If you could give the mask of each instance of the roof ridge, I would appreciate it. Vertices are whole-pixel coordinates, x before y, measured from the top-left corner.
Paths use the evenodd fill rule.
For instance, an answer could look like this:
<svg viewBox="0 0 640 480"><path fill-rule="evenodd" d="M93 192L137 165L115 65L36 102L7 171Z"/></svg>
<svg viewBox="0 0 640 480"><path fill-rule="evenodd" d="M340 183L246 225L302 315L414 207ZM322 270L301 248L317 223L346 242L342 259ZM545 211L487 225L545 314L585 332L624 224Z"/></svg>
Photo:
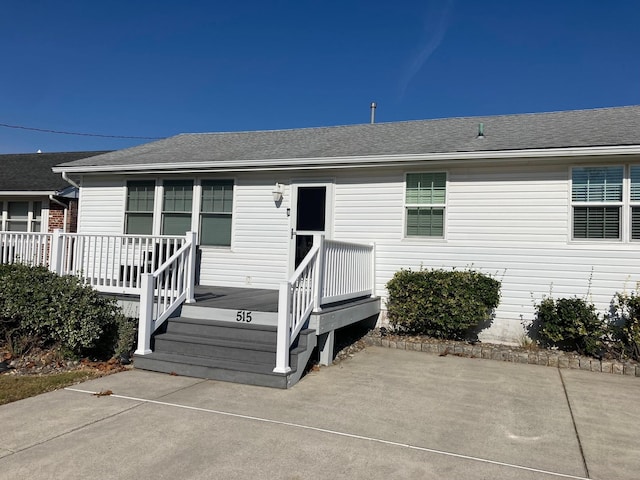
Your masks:
<svg viewBox="0 0 640 480"><path fill-rule="evenodd" d="M464 116L442 117L422 119L391 121L371 123L361 123L307 127L299 127L276 129L252 130L225 131L203 132L184 132L168 138L173 138L183 136L214 135L253 134L267 133L290 132L295 131L328 130L355 127L372 127L388 125L396 125L414 123L420 123L459 120L483 119L530 116L541 116L563 114L591 112L611 110L619 110L635 108L640 108L640 105L625 105L621 106L601 107L567 110L560 110L537 112L527 112L489 115L474 115Z"/></svg>

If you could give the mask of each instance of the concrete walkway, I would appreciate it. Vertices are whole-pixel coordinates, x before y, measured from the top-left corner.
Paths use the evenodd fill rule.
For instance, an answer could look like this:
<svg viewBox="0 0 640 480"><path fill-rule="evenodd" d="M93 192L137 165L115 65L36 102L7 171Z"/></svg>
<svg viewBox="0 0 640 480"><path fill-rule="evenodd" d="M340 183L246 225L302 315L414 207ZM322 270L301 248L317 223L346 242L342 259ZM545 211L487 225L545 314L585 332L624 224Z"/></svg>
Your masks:
<svg viewBox="0 0 640 480"><path fill-rule="evenodd" d="M120 373L0 407L0 478L40 479L328 479L432 479L637 479L640 471L640 378L475 359L435 356L417 352L370 347L341 364L310 374L291 390L286 391L136 371ZM91 394L111 389L110 397Z"/></svg>

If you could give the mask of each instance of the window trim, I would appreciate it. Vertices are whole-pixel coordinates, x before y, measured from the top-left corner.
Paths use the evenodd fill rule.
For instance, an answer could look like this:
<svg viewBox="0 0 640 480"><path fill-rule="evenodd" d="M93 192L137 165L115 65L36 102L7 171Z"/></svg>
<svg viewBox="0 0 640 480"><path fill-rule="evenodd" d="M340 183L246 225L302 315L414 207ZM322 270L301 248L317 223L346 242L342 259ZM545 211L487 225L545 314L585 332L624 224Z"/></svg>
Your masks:
<svg viewBox="0 0 640 480"><path fill-rule="evenodd" d="M184 232L193 231L193 219L196 206L195 204L194 197L196 194L196 180L193 178L164 178L162 181L162 190L160 204L160 210L161 212L159 222L159 230L161 235L167 235L164 231L164 222L166 214L171 214L185 216L183 217L189 216L189 228ZM191 183L191 207L189 211L185 210L184 211L172 210L170 211L165 209L166 196L166 184L173 182ZM167 234L171 236L175 234Z"/></svg>
<svg viewBox="0 0 640 480"><path fill-rule="evenodd" d="M410 241L442 241L447 239L447 226L449 195L449 170L438 169L436 170L413 170L404 172L403 179L403 222L402 239ZM445 186L444 203L407 203L408 176L412 174L445 174ZM408 212L410 208L441 208L443 212L442 236L408 235L407 231L408 225Z"/></svg>
<svg viewBox="0 0 640 480"><path fill-rule="evenodd" d="M236 203L237 183L236 179L231 177L215 178L208 177L198 179L197 219L197 223L199 242L200 246L207 248L227 249L231 249L233 243L234 233L234 223ZM231 205L231 210L229 213L225 212L220 213L212 212L203 212L202 207L203 183L207 182L227 182L231 183L232 190ZM230 236L228 245L212 244L206 244L202 243L202 224L203 214L214 215L227 215L230 220Z"/></svg>
<svg viewBox="0 0 640 480"><path fill-rule="evenodd" d="M150 179L146 178L134 178L125 181L124 190L124 201L123 224L123 233L127 235L155 235L157 230L156 225L156 212L158 200L158 181L154 178ZM129 184L135 182L141 183L144 182L149 184L153 183L153 206L151 212L145 211L133 211L133 213L151 213L151 223L152 227L150 233L146 234L129 233L127 227L128 213L132 213L128 210L129 190Z"/></svg>
<svg viewBox="0 0 640 480"><path fill-rule="evenodd" d="M27 199L18 197L5 197L0 200L0 231L12 231L18 233L45 233L48 227L49 205L45 199L32 197ZM27 229L23 231L11 230L7 230L11 221L9 218L9 203L27 203L27 219L19 222L26 223ZM38 230L34 230L37 221L34 212L34 208L36 203L40 203L40 225Z"/></svg>
<svg viewBox="0 0 640 480"><path fill-rule="evenodd" d="M191 221L190 226L190 231L198 233L198 244L201 231L200 227L202 182L208 180L215 181L219 180L232 182L233 188L233 192L231 218L231 244L227 246L207 245L202 246L206 248L217 248L231 250L234 236L234 220L236 213L236 198L237 178L226 176L222 178L214 177L191 177L185 178L173 176L163 177L156 176L152 178L146 177L135 177L128 179L124 182L123 197L124 206L122 220L122 231L126 233L128 186L129 182L154 182L154 205L152 215L152 231L150 235L156 236L163 235L162 231L164 211L165 182L185 180L192 182L192 202L190 214Z"/></svg>
<svg viewBox="0 0 640 480"><path fill-rule="evenodd" d="M577 164L569 166L568 178L569 212L568 237L570 243L583 244L589 243L600 244L606 243L613 244L628 244L640 242L640 239L632 239L632 211L633 207L640 208L640 199L636 200L631 200L631 169L634 167L640 169L640 163L618 163L604 164ZM623 171L622 182L622 201L578 202L573 200L573 170L580 168L607 168L610 167L622 167ZM615 207L619 208L619 238L576 238L574 235L575 207Z"/></svg>

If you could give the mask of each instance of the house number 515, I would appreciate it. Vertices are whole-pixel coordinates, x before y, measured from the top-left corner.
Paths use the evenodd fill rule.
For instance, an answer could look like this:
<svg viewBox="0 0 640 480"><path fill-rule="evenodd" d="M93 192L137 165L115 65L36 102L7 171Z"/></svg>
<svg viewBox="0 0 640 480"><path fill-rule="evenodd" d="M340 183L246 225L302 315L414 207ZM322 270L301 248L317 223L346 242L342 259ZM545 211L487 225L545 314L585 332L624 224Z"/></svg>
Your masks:
<svg viewBox="0 0 640 480"><path fill-rule="evenodd" d="M252 320L251 311L237 311L236 320L236 321L250 323Z"/></svg>

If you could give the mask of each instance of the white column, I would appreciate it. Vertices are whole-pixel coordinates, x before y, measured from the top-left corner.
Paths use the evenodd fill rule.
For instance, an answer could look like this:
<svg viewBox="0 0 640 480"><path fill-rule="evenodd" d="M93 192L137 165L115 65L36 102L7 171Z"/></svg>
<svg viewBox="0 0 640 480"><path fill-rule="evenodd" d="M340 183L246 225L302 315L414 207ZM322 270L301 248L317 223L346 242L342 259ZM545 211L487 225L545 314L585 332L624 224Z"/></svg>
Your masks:
<svg viewBox="0 0 640 480"><path fill-rule="evenodd" d="M146 355L152 353L150 346L153 320L153 306L154 302L153 287L153 274L146 273L141 276L141 285L140 306L138 332L138 346L135 352L136 355Z"/></svg>
<svg viewBox="0 0 640 480"><path fill-rule="evenodd" d="M314 303L313 310L316 312L320 310L320 304L324 294L325 259L325 252L324 235L320 234L316 234L314 237L314 247L318 245L319 249L316 259L315 274L316 284L316 288L313 293L314 297L313 301Z"/></svg>
<svg viewBox="0 0 640 480"><path fill-rule="evenodd" d="M197 233L192 231L186 233L186 241L191 244L189 252L187 270L186 303L195 303L195 279L197 255Z"/></svg>
<svg viewBox="0 0 640 480"><path fill-rule="evenodd" d="M376 252L375 243L371 243L371 268L371 296L375 298L376 292Z"/></svg>
<svg viewBox="0 0 640 480"><path fill-rule="evenodd" d="M290 322L291 296L291 286L289 282L282 282L280 285L278 311L277 344L276 357L276 364L273 372L278 373L287 373L291 371L289 364L290 330L291 328Z"/></svg>
<svg viewBox="0 0 640 480"><path fill-rule="evenodd" d="M60 275L62 274L63 258L63 240L62 236L63 230L59 229L55 229L52 234L51 241L49 264L49 270L54 273Z"/></svg>

